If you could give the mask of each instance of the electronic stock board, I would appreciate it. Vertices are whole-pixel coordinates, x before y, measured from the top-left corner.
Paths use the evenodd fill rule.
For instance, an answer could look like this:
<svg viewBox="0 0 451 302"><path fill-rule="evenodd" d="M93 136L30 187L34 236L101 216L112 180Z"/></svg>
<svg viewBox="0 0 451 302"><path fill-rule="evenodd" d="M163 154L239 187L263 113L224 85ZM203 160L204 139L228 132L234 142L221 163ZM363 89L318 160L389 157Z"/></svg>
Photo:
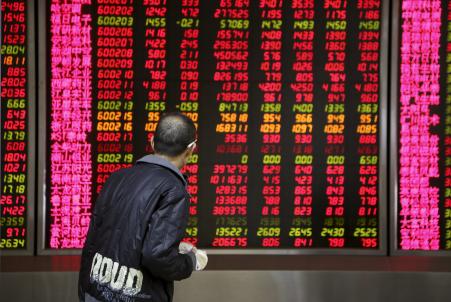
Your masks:
<svg viewBox="0 0 451 302"><path fill-rule="evenodd" d="M41 122L45 131L45 198L43 250L81 249L88 229L92 205L109 175L118 169L131 166L140 157L152 152L149 141L163 112L178 110L192 118L198 126L198 147L185 169L192 197L186 239L200 247L238 252L281 252L382 254L385 249L385 194L386 140L380 138L386 134L386 88L384 80L387 69L386 38L388 1L304 0L222 0L218 1L172 0L75 0L69 1L49 0L45 9L47 22L45 54L46 60L46 110Z"/></svg>

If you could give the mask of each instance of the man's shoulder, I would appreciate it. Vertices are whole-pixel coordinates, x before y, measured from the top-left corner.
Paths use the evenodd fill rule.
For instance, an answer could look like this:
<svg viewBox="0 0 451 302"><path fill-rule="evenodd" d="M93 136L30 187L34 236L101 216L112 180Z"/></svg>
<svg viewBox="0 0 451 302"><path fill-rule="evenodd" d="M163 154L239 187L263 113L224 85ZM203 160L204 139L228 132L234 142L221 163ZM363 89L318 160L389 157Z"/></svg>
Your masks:
<svg viewBox="0 0 451 302"><path fill-rule="evenodd" d="M141 194L151 194L157 190L162 193L168 193L180 195L186 194L186 187L184 181L172 171L160 165L149 163L142 163L138 162L138 163L130 167L122 169L112 173L106 184L106 188L108 191L118 189L121 191L137 191Z"/></svg>
<svg viewBox="0 0 451 302"><path fill-rule="evenodd" d="M185 186L185 180L173 171L163 166L157 164L149 163L138 163L131 167L130 173L140 173L144 177L151 179L156 179L156 178L160 179L165 180L172 186L183 187Z"/></svg>
<svg viewBox="0 0 451 302"><path fill-rule="evenodd" d="M119 179L129 179L125 182L130 184L129 189L134 190L137 186L144 189L140 192L143 194L151 193L157 190L161 192L161 194L168 194L180 196L187 194L185 183L181 180L179 176L175 174L170 170L157 164L145 163L137 163L131 167L118 172L116 176Z"/></svg>
<svg viewBox="0 0 451 302"><path fill-rule="evenodd" d="M169 176L170 175L175 176L186 186L187 184L186 180L180 171L173 163L169 161L165 158L161 156L153 155L146 155L138 160L136 164L137 165L143 164L146 165L150 165L154 167L157 166L164 169L165 170L160 170L163 171L170 172Z"/></svg>

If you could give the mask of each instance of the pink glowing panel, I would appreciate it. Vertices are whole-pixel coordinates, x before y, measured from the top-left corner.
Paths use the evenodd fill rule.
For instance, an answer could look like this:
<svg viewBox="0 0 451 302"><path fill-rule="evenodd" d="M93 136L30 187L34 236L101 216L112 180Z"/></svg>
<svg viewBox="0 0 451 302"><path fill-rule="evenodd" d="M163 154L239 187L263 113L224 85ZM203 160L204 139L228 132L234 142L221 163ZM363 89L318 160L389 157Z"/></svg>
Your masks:
<svg viewBox="0 0 451 302"><path fill-rule="evenodd" d="M51 248L82 248L87 232L90 220L92 171L91 152L91 146L86 139L92 130L91 109L92 102L91 23L91 15L82 13L83 7L91 4L91 0L81 0L63 1L53 0L50 7L51 41L50 51L52 55L51 66L51 113L52 119L50 131L50 183L51 187L50 212L50 233L49 244Z"/></svg>
<svg viewBox="0 0 451 302"><path fill-rule="evenodd" d="M440 80L439 56L442 1L427 1L428 5L424 5L424 1L416 1L408 0L402 2L402 21L400 81L400 109L399 114L400 124L399 179L399 248L403 250L438 250L440 237L439 224L439 189L431 183L439 177L439 137L433 133L431 128L440 124L440 118L430 112L439 104Z"/></svg>

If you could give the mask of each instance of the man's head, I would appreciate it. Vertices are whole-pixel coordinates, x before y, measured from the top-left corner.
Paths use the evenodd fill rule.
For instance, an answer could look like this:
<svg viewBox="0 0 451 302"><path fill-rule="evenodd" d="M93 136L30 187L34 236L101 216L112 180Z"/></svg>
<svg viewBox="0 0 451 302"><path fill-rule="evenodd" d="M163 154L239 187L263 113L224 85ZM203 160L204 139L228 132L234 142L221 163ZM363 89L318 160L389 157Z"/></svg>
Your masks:
<svg viewBox="0 0 451 302"><path fill-rule="evenodd" d="M155 154L167 157L173 161L180 168L184 166L187 160L194 150L196 146L195 144L196 138L196 129L192 120L181 113L177 112L165 113L160 119L151 143L154 150Z"/></svg>

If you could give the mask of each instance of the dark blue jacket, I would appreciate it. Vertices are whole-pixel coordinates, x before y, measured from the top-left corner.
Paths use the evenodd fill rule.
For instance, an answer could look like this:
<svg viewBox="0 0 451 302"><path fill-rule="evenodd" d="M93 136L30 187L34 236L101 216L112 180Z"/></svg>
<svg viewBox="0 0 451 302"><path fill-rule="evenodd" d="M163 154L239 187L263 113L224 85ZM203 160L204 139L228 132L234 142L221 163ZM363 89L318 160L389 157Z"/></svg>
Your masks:
<svg viewBox="0 0 451 302"><path fill-rule="evenodd" d="M149 155L141 159L132 167L115 172L108 179L95 205L88 234L82 254L78 288L80 301L85 301L85 296L91 296L86 300L138 302L142 301L165 302L173 301L173 281L189 278L195 266L195 258L193 254L178 254L178 246L184 235L188 219L189 195L186 190L186 181L177 168L161 157Z"/></svg>

